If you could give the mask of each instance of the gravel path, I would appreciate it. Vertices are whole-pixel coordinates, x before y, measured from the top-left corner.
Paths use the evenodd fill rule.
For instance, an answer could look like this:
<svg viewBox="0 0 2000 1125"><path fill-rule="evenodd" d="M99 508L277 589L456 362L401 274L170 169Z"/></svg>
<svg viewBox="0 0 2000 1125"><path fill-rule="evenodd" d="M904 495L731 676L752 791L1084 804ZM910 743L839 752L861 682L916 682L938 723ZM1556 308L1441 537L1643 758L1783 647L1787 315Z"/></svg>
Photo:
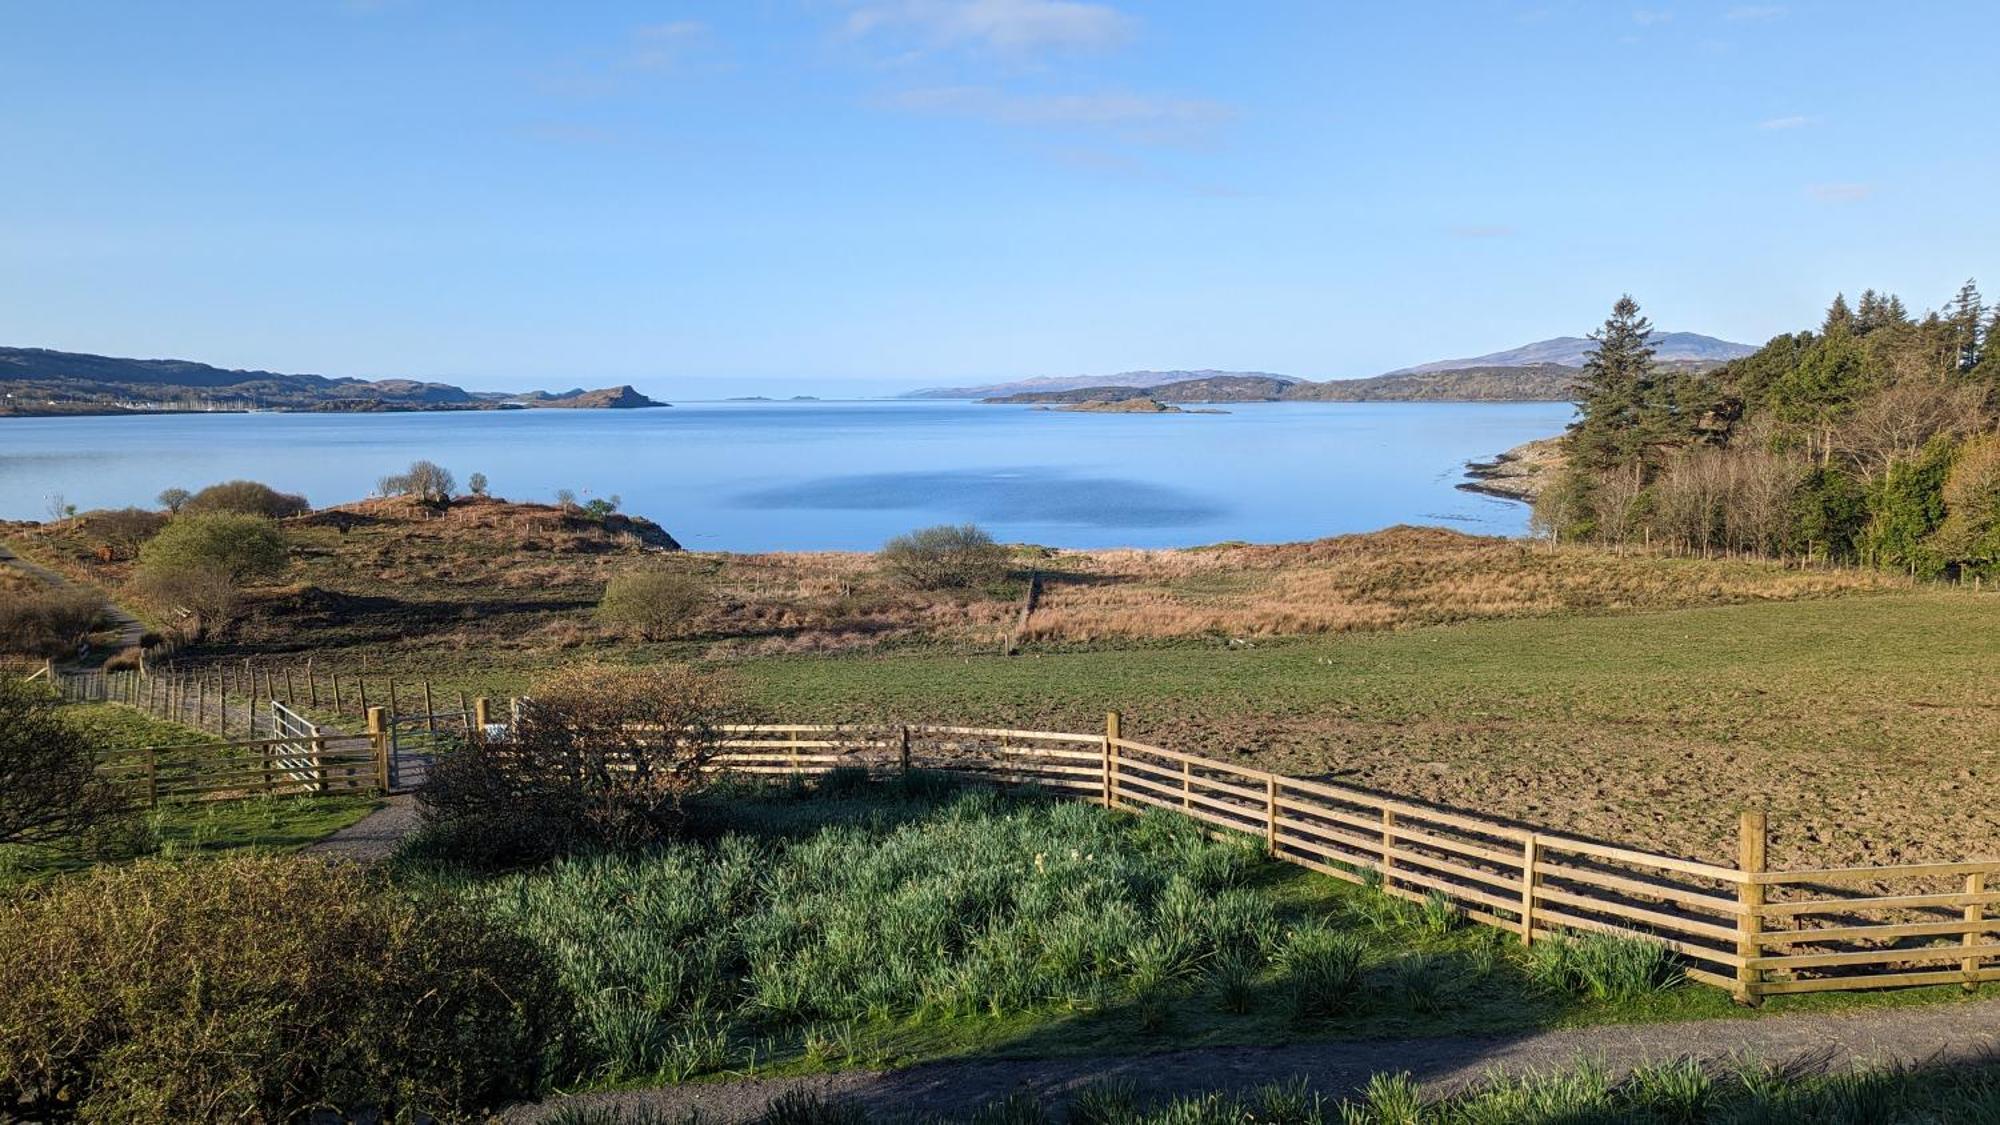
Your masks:
<svg viewBox="0 0 2000 1125"><path fill-rule="evenodd" d="M903 1070L705 1084L600 1094L516 1107L501 1117L508 1122L538 1122L566 1103L660 1112L667 1121L695 1112L703 1123L740 1122L754 1118L774 1097L796 1089L858 1103L873 1113L961 1118L977 1107L1025 1090L1055 1107L1080 1088L1104 1081L1131 1082L1148 1098L1246 1088L1303 1078L1324 1095L1337 1097L1355 1091L1375 1072L1409 1072L1433 1095L1456 1091L1497 1070L1514 1075L1569 1067L1582 1060L1599 1060L1616 1075L1641 1064L1691 1057L1716 1063L1742 1061L1838 1070L1857 1066L1990 1061L2000 1057L2000 1001L1984 1000L1845 1013L1559 1030L1496 1038L1446 1037L1414 1040L1199 1049L1146 1055L932 1063Z"/></svg>
<svg viewBox="0 0 2000 1125"><path fill-rule="evenodd" d="M391 796L381 808L348 827L341 829L303 849L305 853L360 862L371 862L386 859L403 838L418 827L419 821L413 796L406 793Z"/></svg>

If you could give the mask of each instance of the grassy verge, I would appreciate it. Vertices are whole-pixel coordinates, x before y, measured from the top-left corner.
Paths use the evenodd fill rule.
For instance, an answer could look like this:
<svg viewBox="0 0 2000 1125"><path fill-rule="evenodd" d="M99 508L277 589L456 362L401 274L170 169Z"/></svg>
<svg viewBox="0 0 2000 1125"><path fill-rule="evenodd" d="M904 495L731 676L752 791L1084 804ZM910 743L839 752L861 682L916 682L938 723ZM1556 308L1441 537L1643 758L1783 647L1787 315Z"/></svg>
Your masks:
<svg viewBox="0 0 2000 1125"><path fill-rule="evenodd" d="M1213 841L1173 814L1133 816L1086 805L954 790L921 778L882 790L834 776L825 790L743 791L704 806L696 825L706 838L642 856L577 858L535 871L486 879L421 867L422 843L410 850L405 877L463 895L524 932L550 955L578 1011L582 1085L626 1085L900 1065L956 1056L1037 1057L1321 1039L1500 1033L1571 1025L1739 1016L1721 991L1680 984L1669 963L1628 942L1542 943L1527 953L1498 931L1463 924L1443 903L1413 904L1260 857L1253 842ZM1866 997L1819 996L1770 1005L1774 1011L1942 999L1956 990Z"/></svg>
<svg viewBox="0 0 2000 1125"><path fill-rule="evenodd" d="M262 796L222 801L180 801L140 810L88 838L59 848L35 849L0 847L0 887L22 885L107 862L120 862L148 855L168 856L213 853L241 849L282 852L299 849L353 823L381 806L377 798L357 796ZM117 704L79 704L62 708L63 719L85 729L93 744L105 749L221 743L215 736Z"/></svg>

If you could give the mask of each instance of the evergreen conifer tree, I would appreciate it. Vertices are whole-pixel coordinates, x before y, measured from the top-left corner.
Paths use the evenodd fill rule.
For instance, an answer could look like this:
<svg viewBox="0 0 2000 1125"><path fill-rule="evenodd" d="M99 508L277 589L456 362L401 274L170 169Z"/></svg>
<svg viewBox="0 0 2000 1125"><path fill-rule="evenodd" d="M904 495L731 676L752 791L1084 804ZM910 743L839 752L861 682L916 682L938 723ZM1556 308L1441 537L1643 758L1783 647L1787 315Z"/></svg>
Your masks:
<svg viewBox="0 0 2000 1125"><path fill-rule="evenodd" d="M1656 350L1650 341L1652 327L1631 295L1622 295L1602 327L1590 336L1597 345L1587 358L1584 373L1578 385L1580 416L1572 428L1572 449L1584 464L1598 467L1625 464L1642 455L1673 405L1662 395L1653 360Z"/></svg>

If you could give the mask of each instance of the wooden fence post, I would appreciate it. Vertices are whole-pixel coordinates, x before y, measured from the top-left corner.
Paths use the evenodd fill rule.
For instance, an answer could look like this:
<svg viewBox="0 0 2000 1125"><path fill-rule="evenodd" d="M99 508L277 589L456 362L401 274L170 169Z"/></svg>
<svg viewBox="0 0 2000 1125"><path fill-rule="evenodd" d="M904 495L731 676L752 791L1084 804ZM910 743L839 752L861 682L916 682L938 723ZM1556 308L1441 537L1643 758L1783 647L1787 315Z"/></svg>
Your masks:
<svg viewBox="0 0 2000 1125"><path fill-rule="evenodd" d="M1384 891L1389 890L1392 885L1393 857L1391 853L1395 846L1394 826L1395 822L1395 813L1385 806L1381 813L1381 885Z"/></svg>
<svg viewBox="0 0 2000 1125"><path fill-rule="evenodd" d="M1268 856L1276 857L1278 853L1278 784L1276 775L1267 773L1266 778L1266 851Z"/></svg>
<svg viewBox="0 0 2000 1125"><path fill-rule="evenodd" d="M1768 836L1767 815L1762 810L1746 810L1740 813L1739 832L1739 869L1742 873L1742 881L1739 885L1738 955L1747 961L1737 972L1737 985L1733 995L1737 1003L1749 1006L1760 1006L1759 985L1762 973L1747 962L1763 955L1757 939L1762 926L1761 910L1764 904L1765 887L1754 877L1766 871Z"/></svg>
<svg viewBox="0 0 2000 1125"><path fill-rule="evenodd" d="M1535 888L1538 878L1538 861L1539 843L1537 835L1530 833L1524 842L1522 864L1521 915L1521 939L1524 947L1531 946L1534 938L1534 920Z"/></svg>
<svg viewBox="0 0 2000 1125"><path fill-rule="evenodd" d="M359 701L358 706L359 712L365 716L370 710L366 690L366 679L364 675L357 680Z"/></svg>
<svg viewBox="0 0 2000 1125"><path fill-rule="evenodd" d="M436 735L435 710L430 680L426 679L423 682L423 696L426 718L427 732L434 742Z"/></svg>
<svg viewBox="0 0 2000 1125"><path fill-rule="evenodd" d="M1984 921L1985 908L1976 898L1984 894L1986 883L1985 873L1976 872L1966 875L1965 890L1968 897L1973 899L1964 908L1963 920L1971 926L1963 936L1963 945L1970 947L1982 944L1985 939L1985 934L1976 928ZM1963 989L1968 992L1976 992L1979 986L1980 958L1975 955L1966 957L1963 963L1964 978Z"/></svg>
<svg viewBox="0 0 2000 1125"><path fill-rule="evenodd" d="M1103 807L1110 808L1115 807L1116 771L1116 744L1122 737L1122 717L1119 711L1108 711L1106 717L1106 730L1102 760L1103 794Z"/></svg>
<svg viewBox="0 0 2000 1125"><path fill-rule="evenodd" d="M308 656L306 665L305 673L308 690L308 697L309 705L316 709L319 705L319 699L312 658Z"/></svg>
<svg viewBox="0 0 2000 1125"><path fill-rule="evenodd" d="M155 807L159 804L158 759L157 748L147 748L146 753L146 772L149 807Z"/></svg>
<svg viewBox="0 0 2000 1125"><path fill-rule="evenodd" d="M473 730L468 732L476 742L485 742L490 721L490 703L487 697L475 697L472 703L471 715Z"/></svg>
<svg viewBox="0 0 2000 1125"><path fill-rule="evenodd" d="M387 794L391 787L390 745L384 709L376 707L366 711L366 730L373 743L377 769L377 786L380 793Z"/></svg>
<svg viewBox="0 0 2000 1125"><path fill-rule="evenodd" d="M912 748L910 727L906 724L899 728L899 772L906 776L911 767Z"/></svg>
<svg viewBox="0 0 2000 1125"><path fill-rule="evenodd" d="M1182 805L1183 811L1191 810L1191 796L1192 768L1190 760L1182 759L1182 792L1183 798Z"/></svg>

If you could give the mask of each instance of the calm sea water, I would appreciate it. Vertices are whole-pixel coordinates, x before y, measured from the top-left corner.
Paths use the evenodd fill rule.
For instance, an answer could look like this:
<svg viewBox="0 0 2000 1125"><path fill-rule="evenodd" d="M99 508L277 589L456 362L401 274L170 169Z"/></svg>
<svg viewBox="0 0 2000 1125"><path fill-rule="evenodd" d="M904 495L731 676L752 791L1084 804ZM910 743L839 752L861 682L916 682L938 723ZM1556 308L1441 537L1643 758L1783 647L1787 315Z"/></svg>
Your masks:
<svg viewBox="0 0 2000 1125"><path fill-rule="evenodd" d="M230 414L56 419L0 419L0 518L44 518L52 493L81 508L150 504L160 489L248 476L327 505L368 495L380 478L419 457L440 461L464 481L474 470L487 474L494 495L544 501L565 487L586 498L617 494L624 510L656 519L690 549L873 549L895 533L937 522L976 521L1004 540L1077 547L1190 545L1222 540L1287 541L1408 523L1445 525L1486 534L1520 534L1528 516L1524 506L1457 490L1464 463L1558 431L1572 415L1567 404L1246 404L1221 415L1133 416L1039 412L1020 407L934 402L686 404L647 411L528 411L384 415Z"/></svg>

